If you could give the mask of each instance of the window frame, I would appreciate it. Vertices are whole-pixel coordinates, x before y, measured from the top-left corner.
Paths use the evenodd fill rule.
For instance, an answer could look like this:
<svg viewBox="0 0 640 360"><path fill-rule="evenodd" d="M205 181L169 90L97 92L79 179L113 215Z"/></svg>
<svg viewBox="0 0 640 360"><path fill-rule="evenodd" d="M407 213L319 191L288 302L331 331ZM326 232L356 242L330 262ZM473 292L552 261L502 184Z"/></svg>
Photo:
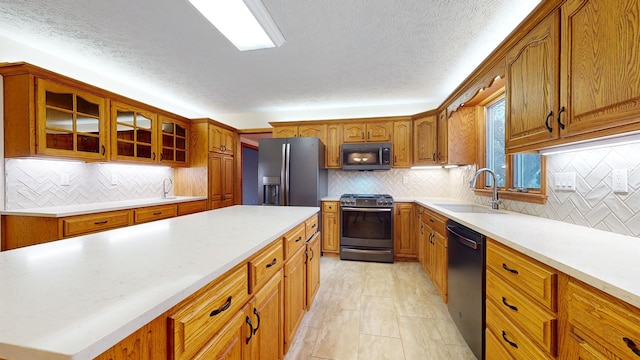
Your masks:
<svg viewBox="0 0 640 360"><path fill-rule="evenodd" d="M513 187L514 155L509 153L505 150L506 178L505 180L506 186L498 188L498 195L500 199L514 200L518 201L541 204L545 204L547 199L546 188L546 156L540 155L540 190L528 190L528 192L519 192ZM489 95L477 104L478 110L478 149L476 162L478 169L486 166L486 155L487 151L486 136L486 119L487 107L497 102L506 96L505 88L503 87ZM492 187L487 186L485 182L485 176L479 176L474 191L475 195L489 197L494 193ZM509 113L505 113L506 118ZM507 119L504 120L506 125Z"/></svg>

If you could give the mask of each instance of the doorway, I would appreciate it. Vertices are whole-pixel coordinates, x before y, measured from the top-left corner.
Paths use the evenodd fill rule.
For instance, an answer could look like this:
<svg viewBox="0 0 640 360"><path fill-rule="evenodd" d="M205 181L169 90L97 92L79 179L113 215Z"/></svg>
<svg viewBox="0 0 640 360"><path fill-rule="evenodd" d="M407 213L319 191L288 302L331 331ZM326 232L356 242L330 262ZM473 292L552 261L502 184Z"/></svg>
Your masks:
<svg viewBox="0 0 640 360"><path fill-rule="evenodd" d="M258 199L258 148L248 144L242 143L242 175L243 179L242 188L242 199L243 205L255 205L259 204Z"/></svg>

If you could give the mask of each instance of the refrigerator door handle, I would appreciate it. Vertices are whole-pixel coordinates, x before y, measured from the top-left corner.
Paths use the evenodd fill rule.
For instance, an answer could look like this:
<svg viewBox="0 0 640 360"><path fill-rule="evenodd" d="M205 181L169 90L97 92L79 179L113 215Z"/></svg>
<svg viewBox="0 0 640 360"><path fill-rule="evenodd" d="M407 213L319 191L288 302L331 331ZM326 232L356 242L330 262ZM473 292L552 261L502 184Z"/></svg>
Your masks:
<svg viewBox="0 0 640 360"><path fill-rule="evenodd" d="M285 199L285 205L288 206L290 205L290 170L291 172L290 165L290 148L291 146L288 142L286 145L286 159L285 161L286 165L285 184L286 182Z"/></svg>
<svg viewBox="0 0 640 360"><path fill-rule="evenodd" d="M285 176L286 176L286 148L287 144L282 144L281 165L280 188L279 200L279 204L277 205L285 205L285 195L287 192Z"/></svg>

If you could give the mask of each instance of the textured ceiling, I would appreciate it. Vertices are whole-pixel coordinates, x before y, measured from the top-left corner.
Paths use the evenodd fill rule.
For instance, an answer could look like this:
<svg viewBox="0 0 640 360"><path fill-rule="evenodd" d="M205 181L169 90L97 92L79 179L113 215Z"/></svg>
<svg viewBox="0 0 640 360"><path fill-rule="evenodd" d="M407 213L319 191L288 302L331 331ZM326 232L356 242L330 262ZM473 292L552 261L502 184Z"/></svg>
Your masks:
<svg viewBox="0 0 640 360"><path fill-rule="evenodd" d="M0 0L0 36L28 45L63 61L151 94L158 99L152 104L188 117L210 117L240 128L264 127L265 121L411 114L437 107L537 4L537 0L296 0L262 0L287 40L281 48L239 52L185 0L59 0L55 1L21 0ZM5 57L0 51L0 61L17 61ZM46 59L35 65L47 67ZM514 9L516 3L525 7Z"/></svg>

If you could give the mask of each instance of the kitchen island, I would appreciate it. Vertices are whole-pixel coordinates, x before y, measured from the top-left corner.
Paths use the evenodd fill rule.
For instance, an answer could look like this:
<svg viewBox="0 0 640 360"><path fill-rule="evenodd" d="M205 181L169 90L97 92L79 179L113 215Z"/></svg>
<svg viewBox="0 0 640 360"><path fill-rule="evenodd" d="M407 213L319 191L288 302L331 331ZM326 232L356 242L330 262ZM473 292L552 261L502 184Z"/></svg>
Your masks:
<svg viewBox="0 0 640 360"><path fill-rule="evenodd" d="M87 359L95 357L170 309L229 270L234 268L287 232L318 212L318 207L284 207L235 206L227 208L199 213L3 252L0 255L0 359Z"/></svg>

